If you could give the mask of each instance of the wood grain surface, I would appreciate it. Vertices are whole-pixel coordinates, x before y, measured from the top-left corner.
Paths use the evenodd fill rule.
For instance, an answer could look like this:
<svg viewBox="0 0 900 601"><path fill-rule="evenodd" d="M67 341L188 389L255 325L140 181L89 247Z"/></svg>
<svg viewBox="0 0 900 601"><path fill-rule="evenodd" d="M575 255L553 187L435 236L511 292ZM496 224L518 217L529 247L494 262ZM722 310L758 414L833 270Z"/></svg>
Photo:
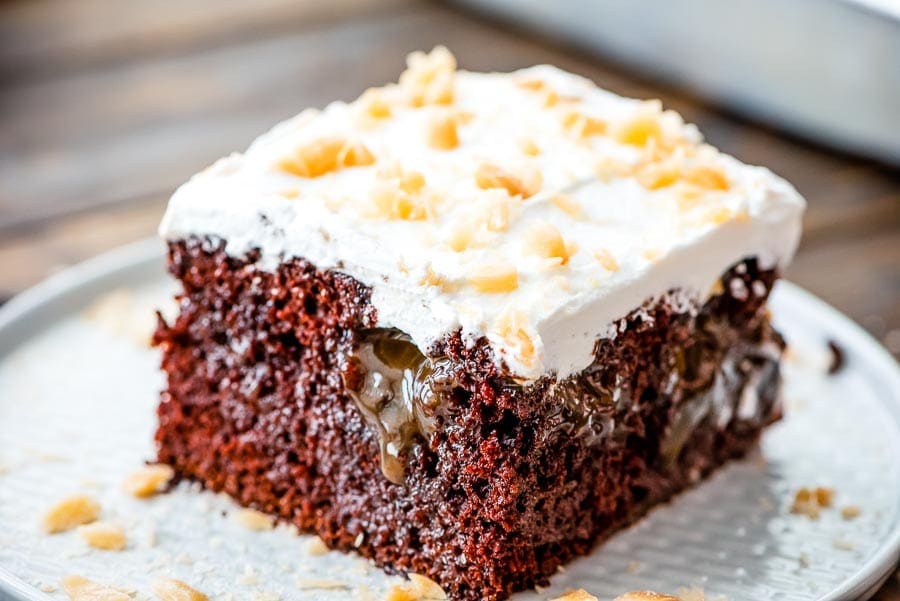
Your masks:
<svg viewBox="0 0 900 601"><path fill-rule="evenodd" d="M602 86L625 95L657 98L698 124L710 142L742 160L768 166L794 183L809 201L803 245L787 276L849 314L900 357L900 173L781 135L761 124L747 122L699 99L645 79L559 43L522 32L442 4L409 0L196 0L188 3L180 0L8 0L0 5L0 297L7 297L70 264L126 242L153 234L168 196L179 183L220 156L244 148L259 132L306 107L355 97L367 87L396 79L407 52L443 43L452 48L463 68L503 71L546 61L587 76ZM900 601L900 585L893 579L878 601Z"/></svg>

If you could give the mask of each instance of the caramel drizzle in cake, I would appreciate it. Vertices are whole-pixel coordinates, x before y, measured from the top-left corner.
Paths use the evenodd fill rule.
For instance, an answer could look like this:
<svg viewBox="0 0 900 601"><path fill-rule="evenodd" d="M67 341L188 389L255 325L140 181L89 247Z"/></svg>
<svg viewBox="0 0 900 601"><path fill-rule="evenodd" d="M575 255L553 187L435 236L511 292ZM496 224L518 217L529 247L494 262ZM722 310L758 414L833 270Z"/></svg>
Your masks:
<svg viewBox="0 0 900 601"><path fill-rule="evenodd" d="M420 439L429 437L435 428L435 415L441 404L440 394L454 386L448 372L450 362L446 359L427 359L406 336L397 330L377 328L361 332L359 342L341 360L341 373L346 389L368 422L376 428L379 435L381 467L383 474L391 481L401 485L404 481L404 454Z"/></svg>

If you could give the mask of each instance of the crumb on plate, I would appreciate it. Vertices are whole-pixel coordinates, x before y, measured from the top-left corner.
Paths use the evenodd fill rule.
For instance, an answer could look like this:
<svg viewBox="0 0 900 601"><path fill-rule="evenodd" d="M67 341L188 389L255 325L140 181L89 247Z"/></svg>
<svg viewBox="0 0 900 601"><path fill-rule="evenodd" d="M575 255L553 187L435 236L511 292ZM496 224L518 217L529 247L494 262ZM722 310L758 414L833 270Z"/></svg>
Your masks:
<svg viewBox="0 0 900 601"><path fill-rule="evenodd" d="M306 544L306 551L311 556L320 556L328 553L329 549L322 539L318 536L312 536Z"/></svg>
<svg viewBox="0 0 900 601"><path fill-rule="evenodd" d="M822 509L831 507L833 503L834 493L833 489L824 487L810 488L803 487L796 492L794 498L790 511L795 514L804 515L812 519L818 519Z"/></svg>
<svg viewBox="0 0 900 601"><path fill-rule="evenodd" d="M125 548L127 542L127 538L124 529L120 526L110 522L101 521L83 525L78 527L77 531L87 544L95 548L105 550L113 550L117 551Z"/></svg>
<svg viewBox="0 0 900 601"><path fill-rule="evenodd" d="M597 597L592 595L583 589L567 591L564 595L551 599L551 601L598 601Z"/></svg>
<svg viewBox="0 0 900 601"><path fill-rule="evenodd" d="M65 498L53 505L42 517L41 524L45 532L52 534L68 531L76 527L96 521L100 515L101 505L88 495L76 494Z"/></svg>
<svg viewBox="0 0 900 601"><path fill-rule="evenodd" d="M63 578L61 582L61 587L71 601L131 601L131 597L126 593L116 587L100 584L78 575L70 575Z"/></svg>
<svg viewBox="0 0 900 601"><path fill-rule="evenodd" d="M153 583L152 588L155 595L162 601L208 601L207 595L193 588L181 580L166 578L160 578Z"/></svg>
<svg viewBox="0 0 900 601"><path fill-rule="evenodd" d="M174 476L174 470L170 466L163 464L154 464L144 466L128 475L124 480L122 485L124 490L131 495L138 498L146 498L154 495L164 490Z"/></svg>
<svg viewBox="0 0 900 601"><path fill-rule="evenodd" d="M392 586L386 597L386 601L441 601L447 599L446 594L439 585L427 577L417 574L412 573L408 574L409 582Z"/></svg>
<svg viewBox="0 0 900 601"><path fill-rule="evenodd" d="M238 524L248 529L258 531L273 530L275 523L274 517L257 510L244 508L239 510L234 514L234 518Z"/></svg>

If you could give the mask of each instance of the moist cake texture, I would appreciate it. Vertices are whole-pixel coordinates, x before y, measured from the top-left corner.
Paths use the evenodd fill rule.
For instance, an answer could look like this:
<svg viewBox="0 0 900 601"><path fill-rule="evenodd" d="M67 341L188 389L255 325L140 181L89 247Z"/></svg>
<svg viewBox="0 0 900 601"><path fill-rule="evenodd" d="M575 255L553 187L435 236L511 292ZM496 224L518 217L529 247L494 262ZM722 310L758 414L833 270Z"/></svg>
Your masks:
<svg viewBox="0 0 900 601"><path fill-rule="evenodd" d="M412 55L399 84L369 90L354 102L302 113L258 139L244 155L232 155L196 176L174 195L160 230L169 243L169 270L182 284L179 316L156 330L169 383L159 404L158 457L182 475L317 534L332 548L361 553L392 573L414 572L432 577L454 599L497 599L546 581L561 565L754 445L763 427L780 417L778 363L784 343L770 325L764 301L797 244L803 201L787 183L761 168L746 166L702 143L697 130L657 103L619 98L580 78L545 65L504 75L461 72L446 49Z"/></svg>

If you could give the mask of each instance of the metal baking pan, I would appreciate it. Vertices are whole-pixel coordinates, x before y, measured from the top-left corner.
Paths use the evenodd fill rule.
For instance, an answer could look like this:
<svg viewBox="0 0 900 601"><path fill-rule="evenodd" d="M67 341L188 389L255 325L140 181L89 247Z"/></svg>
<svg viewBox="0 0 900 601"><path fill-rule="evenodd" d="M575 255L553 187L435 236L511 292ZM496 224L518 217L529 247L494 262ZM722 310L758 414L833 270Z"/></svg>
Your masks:
<svg viewBox="0 0 900 601"><path fill-rule="evenodd" d="M456 2L573 43L672 85L682 86L750 118L775 125L790 132L835 148L863 155L900 167L900 0L654 0L631 2L618 0L455 0Z"/></svg>

